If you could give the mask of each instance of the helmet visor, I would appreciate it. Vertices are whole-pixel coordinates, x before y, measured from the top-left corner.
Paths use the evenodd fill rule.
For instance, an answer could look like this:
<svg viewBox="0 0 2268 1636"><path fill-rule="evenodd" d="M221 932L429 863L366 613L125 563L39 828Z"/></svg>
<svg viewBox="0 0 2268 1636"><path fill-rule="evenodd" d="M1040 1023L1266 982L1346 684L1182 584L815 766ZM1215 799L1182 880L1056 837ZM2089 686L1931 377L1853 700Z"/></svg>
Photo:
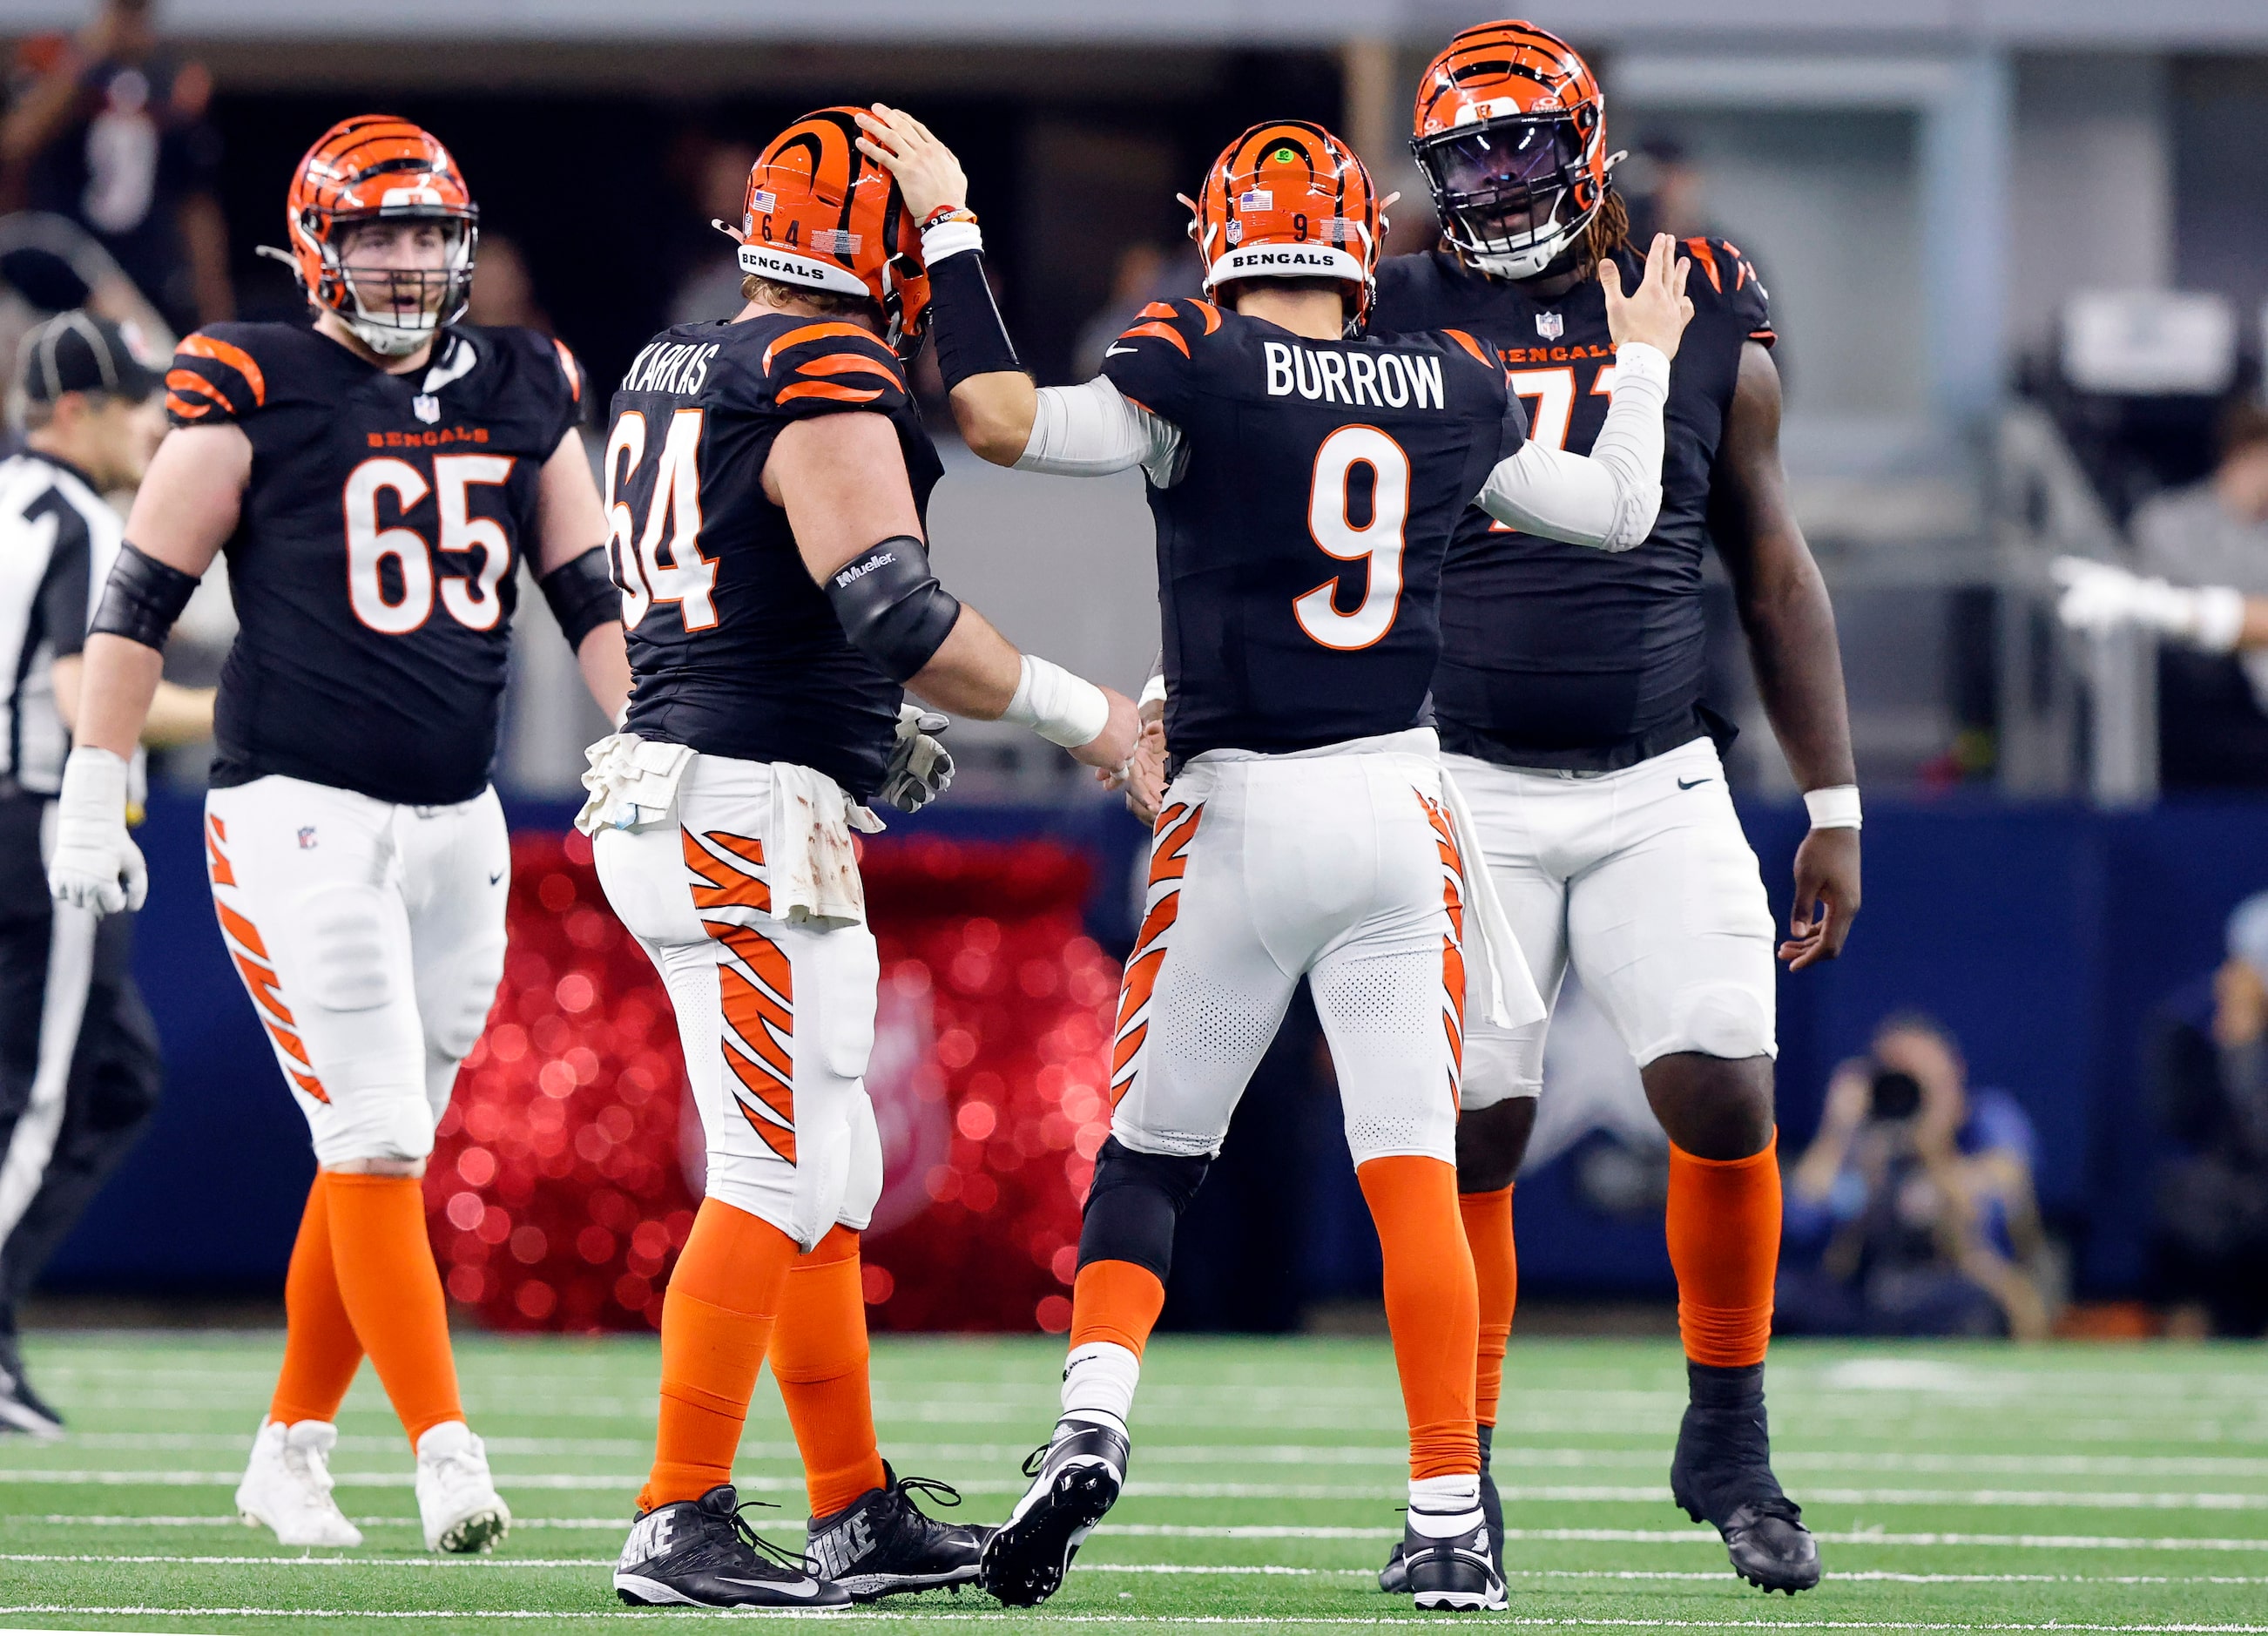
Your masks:
<svg viewBox="0 0 2268 1636"><path fill-rule="evenodd" d="M1552 231L1572 204L1575 187L1583 169L1583 144L1572 121L1563 115L1500 119L1450 132L1421 144L1417 155L1430 181L1437 205L1456 240L1470 250L1487 252L1515 251Z"/></svg>

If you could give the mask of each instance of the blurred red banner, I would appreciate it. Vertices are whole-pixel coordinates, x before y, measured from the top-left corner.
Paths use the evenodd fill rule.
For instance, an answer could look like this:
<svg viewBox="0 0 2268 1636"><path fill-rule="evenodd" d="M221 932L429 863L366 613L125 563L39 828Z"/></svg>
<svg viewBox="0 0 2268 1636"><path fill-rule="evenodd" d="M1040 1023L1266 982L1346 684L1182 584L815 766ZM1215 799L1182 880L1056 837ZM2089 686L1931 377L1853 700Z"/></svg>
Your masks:
<svg viewBox="0 0 2268 1636"><path fill-rule="evenodd" d="M1080 930L1090 866L1081 854L1051 842L960 843L925 839L866 845L862 866L882 962L876 1043L866 1078L884 1146L885 1187L863 1247L869 1320L878 1330L1064 1330L1082 1201L1108 1123L1108 1058L1119 969ZM590 1332L658 1325L661 1290L700 1196L703 1149L667 996L650 962L608 909L584 836L516 835L505 975L485 1034L465 1063L427 1175L428 1218L450 1296L494 1329Z"/></svg>

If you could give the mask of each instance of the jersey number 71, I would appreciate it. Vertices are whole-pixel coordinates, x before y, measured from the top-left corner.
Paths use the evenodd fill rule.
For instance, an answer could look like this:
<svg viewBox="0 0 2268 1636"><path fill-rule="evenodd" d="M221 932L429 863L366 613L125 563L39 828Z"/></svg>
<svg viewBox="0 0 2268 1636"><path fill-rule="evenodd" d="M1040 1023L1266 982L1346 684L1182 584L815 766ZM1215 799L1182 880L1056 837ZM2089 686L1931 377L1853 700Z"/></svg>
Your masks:
<svg viewBox="0 0 2268 1636"><path fill-rule="evenodd" d="M646 417L637 410L625 410L613 425L606 453L606 500L609 527L608 549L614 578L624 593L623 627L635 630L655 606L677 603L684 630L689 633L709 630L718 623L713 597L718 565L698 549L702 521L698 453L705 411L689 406L674 412L660 451L643 531L637 531L629 500L616 500L617 487L628 488L642 464L647 439Z"/></svg>

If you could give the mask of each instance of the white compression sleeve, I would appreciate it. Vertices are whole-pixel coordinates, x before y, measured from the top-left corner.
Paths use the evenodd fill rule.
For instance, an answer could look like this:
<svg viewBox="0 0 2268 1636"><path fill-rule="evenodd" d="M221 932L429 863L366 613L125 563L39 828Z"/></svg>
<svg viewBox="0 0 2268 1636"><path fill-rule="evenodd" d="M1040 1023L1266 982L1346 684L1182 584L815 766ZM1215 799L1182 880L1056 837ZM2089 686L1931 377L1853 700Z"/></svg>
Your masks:
<svg viewBox="0 0 2268 1636"><path fill-rule="evenodd" d="M1477 501L1495 520L1516 529L1615 552L1631 549L1648 537L1660 511L1664 433L1662 415L1669 378L1669 361L1657 348L1632 342L1618 348L1610 406L1589 456L1577 456L1529 441L1493 469Z"/></svg>
<svg viewBox="0 0 2268 1636"><path fill-rule="evenodd" d="M1160 487L1170 486L1180 475L1182 440L1178 427L1126 399L1107 378L1099 377L1078 387L1039 388L1032 434L1015 469L1079 476L1104 475L1141 465Z"/></svg>

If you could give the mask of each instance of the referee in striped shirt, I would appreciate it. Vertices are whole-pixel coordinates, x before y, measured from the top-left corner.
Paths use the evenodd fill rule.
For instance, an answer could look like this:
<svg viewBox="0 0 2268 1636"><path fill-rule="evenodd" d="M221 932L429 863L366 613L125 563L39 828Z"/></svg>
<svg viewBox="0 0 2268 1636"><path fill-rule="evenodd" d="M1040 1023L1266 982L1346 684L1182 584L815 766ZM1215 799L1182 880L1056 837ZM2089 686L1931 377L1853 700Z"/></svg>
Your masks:
<svg viewBox="0 0 2268 1636"><path fill-rule="evenodd" d="M165 428L156 401L162 378L115 325L74 310L48 320L23 338L12 408L22 437L19 450L0 462L0 1430L53 1437L63 1424L26 1381L17 1342L17 1308L43 1265L148 1120L159 1092L160 1065L155 1029L130 974L132 917L107 917L50 901L43 866L77 696L86 625L123 537L121 520L102 495L137 484ZM163 686L147 742L180 742L210 735L210 692Z"/></svg>

